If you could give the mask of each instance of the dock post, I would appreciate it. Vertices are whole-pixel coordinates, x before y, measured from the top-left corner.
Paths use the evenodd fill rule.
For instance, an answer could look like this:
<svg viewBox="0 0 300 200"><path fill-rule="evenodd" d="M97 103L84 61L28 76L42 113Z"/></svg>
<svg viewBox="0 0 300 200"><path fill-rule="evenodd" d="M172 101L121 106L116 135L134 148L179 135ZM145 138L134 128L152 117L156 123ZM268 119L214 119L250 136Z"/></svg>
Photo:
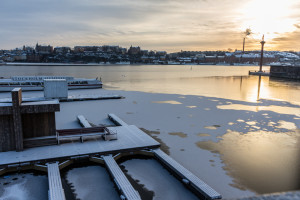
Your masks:
<svg viewBox="0 0 300 200"><path fill-rule="evenodd" d="M22 92L21 88L16 88L11 91L12 98L12 106L13 118L14 132L16 147L16 151L22 151L23 149L23 137L22 124L21 117L20 106L22 102Z"/></svg>

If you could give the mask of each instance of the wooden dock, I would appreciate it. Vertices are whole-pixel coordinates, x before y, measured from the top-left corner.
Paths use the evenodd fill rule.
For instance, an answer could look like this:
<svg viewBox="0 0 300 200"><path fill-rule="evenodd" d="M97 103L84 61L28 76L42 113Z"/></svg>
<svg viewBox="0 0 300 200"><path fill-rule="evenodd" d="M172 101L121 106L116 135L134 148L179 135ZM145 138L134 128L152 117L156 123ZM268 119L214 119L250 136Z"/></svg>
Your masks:
<svg viewBox="0 0 300 200"><path fill-rule="evenodd" d="M49 189L49 200L65 200L65 196L64 191L62 185L60 173L58 164L56 161L55 163L51 163L47 164L48 175Z"/></svg>
<svg viewBox="0 0 300 200"><path fill-rule="evenodd" d="M119 189L126 199L127 200L141 200L141 198L137 191L135 190L128 180L125 175L120 168L114 159L111 155L106 155L108 156L102 156L103 159L107 168L114 179L115 182Z"/></svg>
<svg viewBox="0 0 300 200"><path fill-rule="evenodd" d="M108 114L108 117L115 125L120 126L125 126L129 125L126 123L117 116L116 115L111 113L112 114Z"/></svg>
<svg viewBox="0 0 300 200"><path fill-rule="evenodd" d="M111 132L117 132L118 136L118 140L107 141L101 140L95 140L83 143L76 142L74 143L67 143L58 145L48 146L39 147L26 149L21 152L12 151L4 152L0 152L0 168L4 168L10 165L19 165L20 163L29 162L33 164L37 162L44 161L48 162L62 160L67 160L73 157L85 156L89 156L111 154L117 154L123 152L137 151L139 150L156 148L160 146L160 143L159 143L132 124L127 126L107 127Z"/></svg>
<svg viewBox="0 0 300 200"><path fill-rule="evenodd" d="M249 75L265 76L270 76L270 72L266 71L268 72L264 71L249 71Z"/></svg>
<svg viewBox="0 0 300 200"><path fill-rule="evenodd" d="M159 149L153 149L154 156L160 161L164 164L173 172L184 180L185 183L189 185L198 192L206 199L220 199L222 198L220 194L218 193L213 189L188 170L181 165L169 156Z"/></svg>
<svg viewBox="0 0 300 200"><path fill-rule="evenodd" d="M24 166L34 169L45 170L43 166L46 162L46 167L48 172L49 186L49 200L65 200L65 196L61 181L59 170L66 166L71 164L78 159L86 159L93 162L104 164L111 175L121 194L121 199L134 200L140 200L141 198L139 194L130 183L114 159L124 156L122 155L136 154L152 156L162 163L181 181L193 190L198 197L202 199L222 199L221 195L169 156L159 149L160 144L151 137L133 125L129 125L114 114L109 114L108 118L119 126L113 127L105 127L109 131L118 133L118 140L109 141L99 140L95 140L83 143L76 142L50 146L46 146L27 149L21 152L10 151L8 152L0 152L0 169L5 173L13 169L18 170ZM80 123L86 129L96 129L102 127L92 127L88 122L84 116L77 116Z"/></svg>
<svg viewBox="0 0 300 200"><path fill-rule="evenodd" d="M117 99L121 99L126 98L120 95L70 95L72 96L68 96L68 98L62 99L57 99L61 102L66 102L79 101L96 100L100 100ZM32 97L28 98L24 97L26 98L22 98L22 102L34 102L45 101L49 101L49 99L47 99L44 97ZM0 98L0 103L12 103L12 102L11 98L2 98L1 100Z"/></svg>
<svg viewBox="0 0 300 200"><path fill-rule="evenodd" d="M88 128L93 126L90 125L90 124L83 115L78 115L77 117L78 121L82 127Z"/></svg>

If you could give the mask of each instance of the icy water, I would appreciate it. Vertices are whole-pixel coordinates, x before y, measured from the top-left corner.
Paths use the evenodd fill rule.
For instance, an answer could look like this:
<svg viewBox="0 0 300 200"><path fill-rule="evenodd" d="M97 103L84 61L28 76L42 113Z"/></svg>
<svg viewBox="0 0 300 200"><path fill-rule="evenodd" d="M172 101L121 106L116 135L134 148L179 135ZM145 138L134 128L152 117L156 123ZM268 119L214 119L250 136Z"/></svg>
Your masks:
<svg viewBox="0 0 300 200"><path fill-rule="evenodd" d="M5 176L1 177L0 178L0 199L7 200L40 200L47 199L48 197L48 180L46 175L35 175L32 173L17 173L13 174L6 174Z"/></svg>
<svg viewBox="0 0 300 200"><path fill-rule="evenodd" d="M258 70L258 67L250 66L231 66L197 65L192 66L186 65L170 65L166 66L162 65L109 65L107 66L67 66L63 67L59 66L0 66L0 77L8 77L18 75L57 75L90 78L101 77L104 84L104 88L109 89L158 93L192 95L199 95L248 101L256 101L258 89L258 76L248 76L248 70ZM260 93L260 98L273 99L278 99L288 101L300 101L300 94L297 92L300 87L300 82L282 80L266 77L262 77ZM264 67L263 70L268 70L270 67Z"/></svg>
<svg viewBox="0 0 300 200"><path fill-rule="evenodd" d="M95 125L111 123L106 118L107 113L115 113L127 123L136 125L163 143L163 147L172 157L214 188L226 198L233 198L265 193L287 191L300 189L300 136L299 132L300 124L300 82L262 77L259 91L259 76L248 76L248 70L257 70L257 67L245 66L158 66L142 65L140 66L116 66L34 67L0 66L0 76L7 77L14 75L64 75L90 78L101 77L104 83L104 90L84 90L70 91L69 94L119 94L127 98L120 100L62 103L60 112L56 114L57 120L57 128L70 128L78 126L75 116L82 114ZM35 96L43 94L36 92L26 92L23 96ZM131 175L138 178L140 172L128 169ZM135 160L126 165L138 165ZM8 94L0 94L0 98L10 96ZM153 185L149 184L150 191Z"/></svg>

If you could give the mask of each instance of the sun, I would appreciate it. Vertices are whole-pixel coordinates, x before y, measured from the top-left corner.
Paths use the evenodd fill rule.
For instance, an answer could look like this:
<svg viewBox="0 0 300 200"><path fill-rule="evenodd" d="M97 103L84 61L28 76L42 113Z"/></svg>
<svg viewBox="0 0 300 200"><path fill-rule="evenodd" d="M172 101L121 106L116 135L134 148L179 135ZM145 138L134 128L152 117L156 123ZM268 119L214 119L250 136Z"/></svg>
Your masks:
<svg viewBox="0 0 300 200"><path fill-rule="evenodd" d="M245 4L240 11L241 11L241 16L242 24L241 29L244 30L249 27L250 27L253 33L256 33L252 36L260 39L262 34L266 34L267 39L272 39L276 37L276 35L283 33L290 32L294 31L296 29L294 25L298 22L292 18L293 13L295 12L294 7L298 0L252 0Z"/></svg>

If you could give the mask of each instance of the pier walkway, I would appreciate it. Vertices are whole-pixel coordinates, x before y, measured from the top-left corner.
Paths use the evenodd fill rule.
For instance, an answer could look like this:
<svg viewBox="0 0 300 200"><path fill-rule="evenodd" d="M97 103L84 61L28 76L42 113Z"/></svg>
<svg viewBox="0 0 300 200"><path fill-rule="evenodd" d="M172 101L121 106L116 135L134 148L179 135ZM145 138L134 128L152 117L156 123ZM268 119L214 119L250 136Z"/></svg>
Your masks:
<svg viewBox="0 0 300 200"><path fill-rule="evenodd" d="M58 163L57 162L53 163L47 164L48 175L49 189L49 200L65 200L65 196L61 181L61 178Z"/></svg>
<svg viewBox="0 0 300 200"><path fill-rule="evenodd" d="M0 173L2 168L7 169L18 169L26 166L35 168L42 163L52 163L47 165L49 184L49 200L65 200L65 197L61 182L59 170L60 169L74 162L78 159L86 159L98 163L105 164L121 194L121 199L134 200L141 200L139 193L133 187L118 165L115 160L123 156L136 154L152 156L162 163L181 181L193 190L200 199L222 199L221 195L169 156L159 149L160 144L151 137L133 125L129 125L113 114L108 114L109 119L118 126L112 127L105 127L107 132L118 133L118 139L110 141L101 140L95 140L83 143L78 142L49 146L45 146L26 149L20 152L11 151L5 152L0 152ZM91 126L84 116L78 116L78 120L85 129L89 129L98 128ZM63 161L59 166L58 161Z"/></svg>
<svg viewBox="0 0 300 200"><path fill-rule="evenodd" d="M48 162L62 160L66 160L70 159L74 157L87 156L101 155L125 152L136 151L146 149L150 149L159 147L161 143L159 143L132 124L127 126L109 127L107 128L112 132L117 132L118 136L118 140L105 141L103 140L96 140L83 143L76 142L50 146L46 146L26 149L20 152L12 151L4 152L0 152L0 168L4 168L10 165L18 165L21 163L29 162L32 164L39 161L44 161Z"/></svg>
<svg viewBox="0 0 300 200"><path fill-rule="evenodd" d="M114 125L121 126L128 126L128 124L126 123L114 114L108 114L108 118L114 123L116 124Z"/></svg>
<svg viewBox="0 0 300 200"><path fill-rule="evenodd" d="M68 102L79 101L96 100L100 100L117 99L122 99L125 97L118 95L71 95L64 99L57 99L61 102ZM32 97L28 98L24 97L22 98L22 102L34 102L45 101L49 101L49 99L47 99L44 97ZM11 98L1 98L0 101L0 103L12 103L12 102Z"/></svg>
<svg viewBox="0 0 300 200"><path fill-rule="evenodd" d="M125 197L128 200L141 200L141 199L138 193L133 187L120 168L114 159L111 155L107 155L109 156L102 156L106 166L114 179L115 182L119 189Z"/></svg>
<svg viewBox="0 0 300 200"><path fill-rule="evenodd" d="M77 118L79 122L82 127L88 128L92 127L90 124L83 115L78 115Z"/></svg>
<svg viewBox="0 0 300 200"><path fill-rule="evenodd" d="M198 192L202 194L205 199L220 199L222 198L220 194L218 193L213 189L188 170L181 165L169 156L159 149L155 149L151 151L153 152L155 157L169 168L179 176L183 179L185 179L185 183L189 185Z"/></svg>

